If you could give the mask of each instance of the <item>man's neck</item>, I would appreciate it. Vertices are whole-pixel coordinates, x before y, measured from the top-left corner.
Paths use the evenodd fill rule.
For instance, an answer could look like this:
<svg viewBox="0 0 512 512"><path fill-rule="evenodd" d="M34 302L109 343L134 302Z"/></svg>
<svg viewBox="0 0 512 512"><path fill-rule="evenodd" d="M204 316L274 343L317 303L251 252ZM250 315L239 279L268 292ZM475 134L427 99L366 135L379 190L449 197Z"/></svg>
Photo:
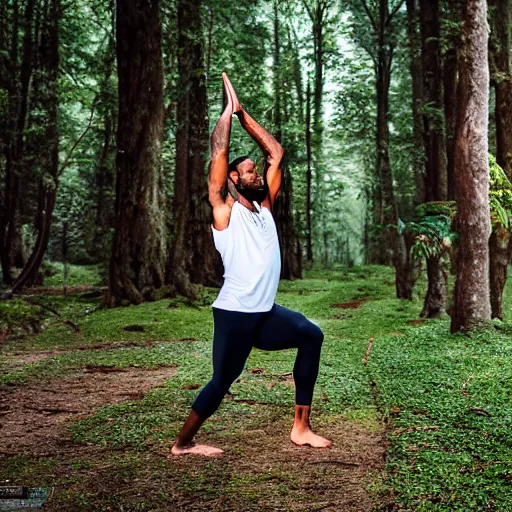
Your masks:
<svg viewBox="0 0 512 512"><path fill-rule="evenodd" d="M229 193L234 200L239 202L241 205L245 207L251 211L256 211L256 210L253 204L240 194L238 192L234 184L231 180L228 180L228 189Z"/></svg>

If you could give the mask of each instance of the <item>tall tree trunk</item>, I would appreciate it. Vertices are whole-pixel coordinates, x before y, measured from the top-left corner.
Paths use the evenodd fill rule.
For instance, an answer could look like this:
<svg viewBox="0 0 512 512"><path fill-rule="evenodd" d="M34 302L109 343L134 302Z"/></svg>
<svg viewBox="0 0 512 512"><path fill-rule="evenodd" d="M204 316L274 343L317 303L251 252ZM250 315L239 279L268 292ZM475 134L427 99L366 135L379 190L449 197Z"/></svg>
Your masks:
<svg viewBox="0 0 512 512"><path fill-rule="evenodd" d="M420 17L423 71L424 106L423 110L425 153L425 201L446 201L448 194L447 163L444 116L443 79L441 57L440 8L438 0L420 0ZM429 282L422 312L422 316L429 318L440 316L444 310L447 291L447 273L443 267L443 259L438 256L427 258L427 274Z"/></svg>
<svg viewBox="0 0 512 512"><path fill-rule="evenodd" d="M421 43L419 31L419 17L418 0L406 0L407 10L407 22L410 57L410 68L412 80L412 93L413 103L412 107L413 115L413 134L415 143L414 166L414 173L416 186L415 195L415 205L425 202L425 170L424 161L425 157L424 138L424 128L422 111L423 101L423 77L422 64Z"/></svg>
<svg viewBox="0 0 512 512"><path fill-rule="evenodd" d="M310 83L308 79L306 98L306 132L305 136L306 144L306 157L307 161L306 182L306 256L308 265L311 265L313 261L312 238L312 221L311 217L312 213L312 153L311 130L311 96Z"/></svg>
<svg viewBox="0 0 512 512"><path fill-rule="evenodd" d="M440 48L441 44L439 0L420 0L420 11L424 89L424 130L426 157L426 201L445 201L447 197L446 144L445 135L442 69Z"/></svg>
<svg viewBox="0 0 512 512"><path fill-rule="evenodd" d="M445 47L442 66L443 76L444 102L444 108L446 135L447 171L448 193L448 200L456 200L454 160L458 93L458 58L460 43L460 36L459 23L462 17L461 0L454 0L444 4L443 15L445 21L446 33L442 34Z"/></svg>
<svg viewBox="0 0 512 512"><path fill-rule="evenodd" d="M458 109L455 160L457 199L457 226L460 239L458 253L457 272L451 326L451 332L465 331L483 321L489 320L491 315L489 285L489 250L490 220L489 195L488 126L489 72L488 65L487 0L465 0L463 5L464 15L463 40L459 64L460 98Z"/></svg>
<svg viewBox="0 0 512 512"><path fill-rule="evenodd" d="M319 242L325 237L326 225L324 211L324 171L322 159L323 145L323 134L324 130L323 121L324 72L325 62L325 48L326 26L328 19L328 11L333 4L333 0L314 0L312 7L310 1L302 0L312 23L313 42L314 76L312 137L311 142L315 176L314 200L312 204L314 211L314 218L311 226L313 239L315 234L319 235ZM324 260L328 257L324 252Z"/></svg>
<svg viewBox="0 0 512 512"><path fill-rule="evenodd" d="M389 91L391 76L391 67L393 56L393 46L388 39L388 34L386 26L389 15L389 6L387 0L381 0L379 6L377 50L377 66L376 87L377 109L377 129L376 148L377 154L376 173L378 177L377 214L381 225L385 226L385 245L380 252L382 253L381 263L387 264L391 261L395 267L395 281L397 298L407 298L407 274L403 265L405 260L402 253L403 247L401 246L397 228L399 218L393 183L389 152Z"/></svg>
<svg viewBox="0 0 512 512"><path fill-rule="evenodd" d="M219 286L221 282L222 268L219 256L215 249L211 232L211 211L208 201L206 173L206 156L208 144L208 126L206 84L203 60L201 13L201 0L179 0L178 5L178 90L180 95L177 106L176 163L174 194L174 240L168 267L168 278L178 292L189 297L194 297L195 293L191 283L196 283L208 286Z"/></svg>
<svg viewBox="0 0 512 512"><path fill-rule="evenodd" d="M379 39L377 63L376 92L377 102L377 126L376 151L377 155L376 172L378 179L376 223L385 226L385 245L379 250L380 256L378 264L389 264L396 254L396 229L389 226L396 226L398 221L398 214L393 185L389 151L389 122L388 118L389 108L389 94L391 66L393 54L385 39L383 33ZM384 14L381 19L386 19Z"/></svg>
<svg viewBox="0 0 512 512"><path fill-rule="evenodd" d="M302 126L304 122L304 96L302 78L302 70L300 56L296 41L296 36L294 36L293 42L290 32L290 27L288 27L288 42L293 63L292 67L293 71L292 75L297 97L298 107L298 123Z"/></svg>
<svg viewBox="0 0 512 512"><path fill-rule="evenodd" d="M129 0L117 0L116 21L118 86L119 94L116 170L115 232L110 263L109 288L106 301L109 306L116 306L126 302L137 304L154 297L154 290L162 286L164 281L165 249L165 227L162 210L163 198L159 185L160 157L163 132L163 72L161 48L161 26L158 0L151 2L133 2Z"/></svg>
<svg viewBox="0 0 512 512"><path fill-rule="evenodd" d="M59 163L58 97L59 47L59 34L60 0L49 0L46 5L47 10L43 12L39 58L42 85L38 92L37 100L40 111L40 129L44 132L42 136L45 142L38 155L42 176L40 180L40 199L37 222L38 234L33 251L21 272L12 285L12 292L20 290L23 286L35 284L40 282L39 269L49 242L53 211L57 194Z"/></svg>
<svg viewBox="0 0 512 512"><path fill-rule="evenodd" d="M512 0L489 0L491 25L490 50L490 64L491 84L495 89L496 150L496 161L502 167L508 178L512 181L512 83L511 44ZM502 319L502 297L507 275L509 235L504 227L494 229L490 242L490 278L491 312L492 317Z"/></svg>
<svg viewBox="0 0 512 512"><path fill-rule="evenodd" d="M448 275L444 264L442 261L442 255L427 258L427 270L428 288L424 303L423 309L420 316L428 318L438 318L444 313L447 293L446 286Z"/></svg>
<svg viewBox="0 0 512 512"><path fill-rule="evenodd" d="M383 35L379 42L377 68L377 79L376 83L377 91L377 170L380 184L379 190L380 214L382 221L381 225L386 226L384 240L386 244L383 248L384 258L380 261L387 265L391 261L395 268L395 284L397 298L412 299L412 290L409 280L409 261L407 245L397 229L399 218L396 198L394 193L393 180L389 154L389 139L390 141L388 116L389 108L389 90L391 74L392 52ZM386 4L385 12L381 12L381 23L388 16Z"/></svg>
<svg viewBox="0 0 512 512"><path fill-rule="evenodd" d="M283 178L280 192L275 202L274 211L281 252L281 279L287 279L301 278L300 258L297 250L298 244L294 223L292 204L292 179L286 159L282 165ZM282 87L280 55L281 50L280 45L278 0L274 0L274 49L273 53L274 95L275 101L274 110L275 139L282 143L282 136L281 91Z"/></svg>
<svg viewBox="0 0 512 512"><path fill-rule="evenodd" d="M505 227L501 226L493 229L489 242L490 262L490 292L491 314L492 318L497 318L503 321L502 301L503 303L503 292L507 278L508 254L508 248L510 240L510 233Z"/></svg>
<svg viewBox="0 0 512 512"><path fill-rule="evenodd" d="M323 26L325 9L322 2L317 0L315 7L315 16L313 24L314 58L315 63L314 72L313 115L313 135L312 142L314 162L315 178L315 199L314 204L315 214L313 228L315 233L325 238L324 233L326 225L324 214L324 208L323 163L322 157L323 143L323 102L324 74L324 55L323 51L324 41L324 28ZM328 256L324 249L324 262Z"/></svg>

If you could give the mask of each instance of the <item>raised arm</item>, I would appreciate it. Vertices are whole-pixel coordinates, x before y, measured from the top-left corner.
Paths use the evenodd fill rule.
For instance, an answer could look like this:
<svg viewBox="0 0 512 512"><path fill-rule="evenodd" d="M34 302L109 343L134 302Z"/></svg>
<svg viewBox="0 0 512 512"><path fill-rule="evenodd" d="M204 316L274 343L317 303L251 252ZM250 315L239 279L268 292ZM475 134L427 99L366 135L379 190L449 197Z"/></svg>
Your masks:
<svg viewBox="0 0 512 512"><path fill-rule="evenodd" d="M226 228L229 222L229 213L230 209L226 204L223 198L222 193L227 181L229 156L229 149L231 126L231 122L233 111L233 100L226 83L227 77L224 73L222 74L227 94L227 104L216 125L212 133L210 141L211 151L211 159L209 167L209 179L208 184L209 196L209 200L213 208L214 228L221 230Z"/></svg>
<svg viewBox="0 0 512 512"><path fill-rule="evenodd" d="M235 112L239 118L242 126L245 130L258 145L263 152L266 160L264 175L266 183L268 184L270 205L266 205L264 200L263 205L272 207L281 187L282 177L281 164L284 153L284 151L280 143L267 131L258 123L241 107L239 109L235 104Z"/></svg>

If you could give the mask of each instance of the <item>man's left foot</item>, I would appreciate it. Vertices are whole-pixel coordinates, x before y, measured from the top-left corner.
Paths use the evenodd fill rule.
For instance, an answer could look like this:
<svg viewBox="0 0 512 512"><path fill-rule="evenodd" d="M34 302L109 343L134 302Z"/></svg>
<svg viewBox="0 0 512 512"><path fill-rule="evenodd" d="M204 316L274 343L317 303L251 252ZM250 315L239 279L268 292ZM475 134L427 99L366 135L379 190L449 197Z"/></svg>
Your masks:
<svg viewBox="0 0 512 512"><path fill-rule="evenodd" d="M333 445L331 441L316 434L310 429L302 430L295 427L292 430L290 438L293 443L300 446L308 445L315 448L327 448Z"/></svg>

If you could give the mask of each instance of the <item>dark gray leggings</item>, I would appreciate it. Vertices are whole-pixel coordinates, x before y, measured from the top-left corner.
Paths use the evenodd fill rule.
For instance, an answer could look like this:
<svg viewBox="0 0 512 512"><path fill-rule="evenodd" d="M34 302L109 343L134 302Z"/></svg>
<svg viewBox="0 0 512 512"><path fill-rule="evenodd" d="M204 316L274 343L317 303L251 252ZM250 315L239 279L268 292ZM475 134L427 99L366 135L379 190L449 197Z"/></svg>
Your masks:
<svg viewBox="0 0 512 512"><path fill-rule="evenodd" d="M294 348L298 349L293 371L296 393L296 405L311 405L314 387L317 378L321 349L324 337L321 329L310 321L302 314L275 304L271 311L263 313L244 313L213 308L214 324L213 353L213 377L200 392L191 407L201 417L205 419L214 413L232 384L241 374L252 347L270 351Z"/></svg>

